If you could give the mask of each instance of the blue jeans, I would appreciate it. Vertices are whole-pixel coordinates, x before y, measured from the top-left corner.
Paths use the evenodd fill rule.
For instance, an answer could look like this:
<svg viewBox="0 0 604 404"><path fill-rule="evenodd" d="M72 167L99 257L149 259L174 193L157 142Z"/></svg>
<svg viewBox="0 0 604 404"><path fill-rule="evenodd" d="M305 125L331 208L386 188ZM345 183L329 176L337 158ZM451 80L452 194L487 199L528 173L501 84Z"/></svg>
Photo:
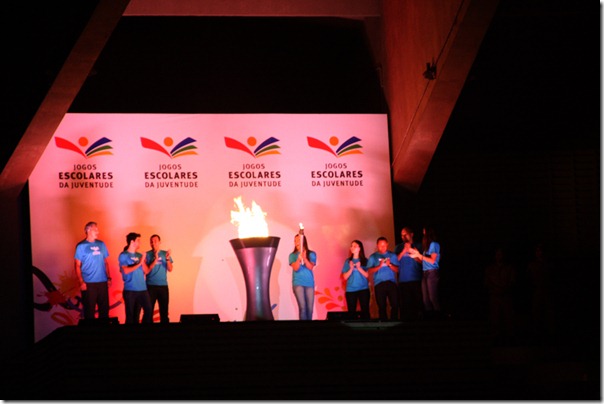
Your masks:
<svg viewBox="0 0 604 404"><path fill-rule="evenodd" d="M424 308L427 312L432 310L439 311L440 309L438 286L440 277L439 270L428 270L423 272L422 285L422 291Z"/></svg>
<svg viewBox="0 0 604 404"><path fill-rule="evenodd" d="M314 287L297 286L293 286L293 292L296 298L298 304L299 310L299 320L312 320L314 299Z"/></svg>

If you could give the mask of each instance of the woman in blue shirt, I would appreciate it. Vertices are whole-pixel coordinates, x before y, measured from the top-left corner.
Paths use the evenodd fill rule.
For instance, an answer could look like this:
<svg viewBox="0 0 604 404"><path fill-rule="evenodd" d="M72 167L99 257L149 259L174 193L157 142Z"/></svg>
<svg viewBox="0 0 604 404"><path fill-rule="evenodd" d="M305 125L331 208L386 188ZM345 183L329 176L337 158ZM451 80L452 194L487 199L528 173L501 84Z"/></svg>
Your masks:
<svg viewBox="0 0 604 404"><path fill-rule="evenodd" d="M424 227L422 245L424 251L423 254L415 249L411 249L410 256L413 258L420 258L422 262L423 275L422 280L422 291L424 307L427 317L438 317L441 313L441 309L438 296L438 286L440 277L439 272L440 249L440 245L436 240L436 235L434 229L430 227Z"/></svg>
<svg viewBox="0 0 604 404"><path fill-rule="evenodd" d="M316 253L308 248L307 236L302 236L302 244L300 241L301 235L297 234L294 239L295 248L289 256L289 264L293 270L292 278L293 290L299 309L299 316L300 320L312 320L314 300L315 286L313 270L316 265L317 259Z"/></svg>
<svg viewBox="0 0 604 404"><path fill-rule="evenodd" d="M370 293L368 280L367 263L367 259L365 255L363 243L358 240L352 240L350 247L350 255L344 262L342 270L342 276L346 282L346 289L345 296L347 304L348 313L356 313L357 301L360 306L361 318L368 320L370 317L369 305L370 307Z"/></svg>

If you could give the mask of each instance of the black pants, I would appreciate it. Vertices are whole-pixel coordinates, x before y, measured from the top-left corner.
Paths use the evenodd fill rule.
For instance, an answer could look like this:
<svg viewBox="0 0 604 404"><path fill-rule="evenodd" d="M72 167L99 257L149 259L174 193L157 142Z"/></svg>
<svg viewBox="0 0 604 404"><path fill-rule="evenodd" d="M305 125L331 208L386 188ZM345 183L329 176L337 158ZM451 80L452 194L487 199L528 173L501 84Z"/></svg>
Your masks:
<svg viewBox="0 0 604 404"><path fill-rule="evenodd" d="M87 289L88 290L82 291L82 301L84 312L84 319L95 319L95 311L98 305L98 318L109 318L109 303L108 286L107 282L93 282L85 284Z"/></svg>
<svg viewBox="0 0 604 404"><path fill-rule="evenodd" d="M420 318L423 310L421 279L417 281L401 282L398 284L399 288L399 295L400 317L401 320L416 320Z"/></svg>
<svg viewBox="0 0 604 404"><path fill-rule="evenodd" d="M387 304L389 301L390 307L390 320L397 320L398 318L399 307L398 302L398 289L396 283L390 281L386 281L375 285L375 292L376 302L378 306L379 314L379 319L383 321L388 320Z"/></svg>
<svg viewBox="0 0 604 404"><path fill-rule="evenodd" d="M125 307L125 324L139 324L140 311L142 307L143 315L142 323L153 323L153 317L152 308L148 292L147 290L141 291L130 291L124 290L123 295Z"/></svg>
<svg viewBox="0 0 604 404"><path fill-rule="evenodd" d="M353 292L346 292L345 295L348 311L350 313L356 312L357 302L358 302L360 306L361 318L368 320L370 319L370 293L369 289L362 290Z"/></svg>
<svg viewBox="0 0 604 404"><path fill-rule="evenodd" d="M158 305L160 317L160 323L169 323L168 309L169 303L169 290L167 285L163 286L155 285L147 285L148 290L151 302L151 306L153 310L157 301Z"/></svg>

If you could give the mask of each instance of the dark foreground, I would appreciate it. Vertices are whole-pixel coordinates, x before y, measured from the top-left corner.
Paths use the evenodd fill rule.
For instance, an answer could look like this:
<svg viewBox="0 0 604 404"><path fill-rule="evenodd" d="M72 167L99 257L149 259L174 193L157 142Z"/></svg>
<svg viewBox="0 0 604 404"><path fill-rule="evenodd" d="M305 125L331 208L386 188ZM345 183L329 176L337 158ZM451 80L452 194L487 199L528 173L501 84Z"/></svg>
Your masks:
<svg viewBox="0 0 604 404"><path fill-rule="evenodd" d="M447 320L404 322L317 321L215 322L205 321L131 326L117 324L68 326L58 329L24 353L5 364L2 395L6 400L179 400L229 399L233 400L270 399L291 400L323 399L364 400L534 400L600 400L599 358L578 347L558 342L541 345L522 345L494 346L484 322Z"/></svg>

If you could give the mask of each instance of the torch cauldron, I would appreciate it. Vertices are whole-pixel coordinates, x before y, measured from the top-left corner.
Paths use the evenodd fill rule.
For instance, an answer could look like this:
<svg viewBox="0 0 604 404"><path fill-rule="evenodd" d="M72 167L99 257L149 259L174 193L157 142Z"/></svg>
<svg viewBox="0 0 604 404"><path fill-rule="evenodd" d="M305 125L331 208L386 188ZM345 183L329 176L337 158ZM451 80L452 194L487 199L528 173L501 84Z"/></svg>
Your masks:
<svg viewBox="0 0 604 404"><path fill-rule="evenodd" d="M249 237L229 240L232 246L242 269L245 281L247 297L247 305L245 319L247 321L260 320L274 320L272 312L269 294L269 281L273 263L280 239L279 237Z"/></svg>

